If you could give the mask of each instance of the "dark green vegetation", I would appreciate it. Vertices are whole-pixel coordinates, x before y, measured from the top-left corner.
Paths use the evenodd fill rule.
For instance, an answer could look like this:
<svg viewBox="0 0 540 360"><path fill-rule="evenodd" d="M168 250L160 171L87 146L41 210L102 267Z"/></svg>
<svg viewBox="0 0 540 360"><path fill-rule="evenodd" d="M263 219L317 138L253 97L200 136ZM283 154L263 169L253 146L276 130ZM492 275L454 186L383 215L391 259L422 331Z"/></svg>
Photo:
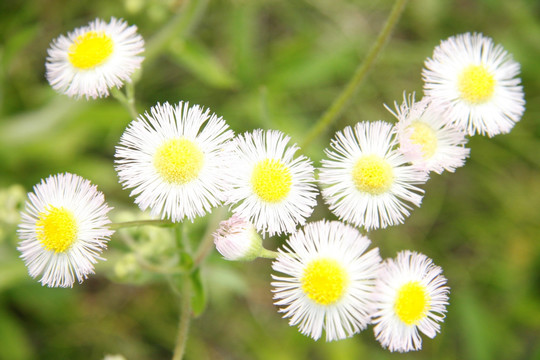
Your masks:
<svg viewBox="0 0 540 360"><path fill-rule="evenodd" d="M466 165L452 174L434 175L424 187L426 194L423 203L402 226L374 231L370 236L384 257L394 257L398 250L409 249L425 253L444 269L451 291L447 318L435 340L424 338L424 349L418 353L390 354L375 342L371 328L348 340L329 344L302 336L275 311L270 290L270 261L261 259L251 263L228 263L212 252L203 271L203 285L208 292L207 311L193 321L186 354L187 359L514 359L540 359L540 90L540 4L535 0L411 0L382 55L333 129L303 150L317 165L333 132L361 120L394 120L382 105L401 101L403 91L422 93L421 68L440 40L464 32L482 32L504 46L520 64L527 103L526 113L510 134L487 138L476 136L469 141L471 156ZM184 4L180 1L135 0L115 1L14 1L2 1L0 12L0 359L100 359L107 353L121 353L128 359L169 359L177 331L178 303L161 277L138 276L137 269L125 276L114 270L119 260L128 268L116 233L95 276L73 289L45 289L29 277L16 249L17 201L41 179L59 172L74 172L97 184L113 207L112 221L131 220L139 210L118 183L113 166L114 148L131 117L113 98L91 101L75 101L54 92L44 79L45 52L51 40L97 18L121 17L136 25L147 43ZM199 6L190 25L179 30L177 39L147 62L136 88L137 108L141 112L158 102L183 100L204 105L225 118L237 133L258 127L282 129L298 143L342 89L374 41L392 5L392 1L338 0L245 0L223 1L192 0ZM160 242L167 238L169 230L139 229L141 243L148 239L148 256L160 258ZM204 230L203 221L198 221L188 230L195 243ZM321 204L311 219L331 217ZM265 245L273 250L283 239L274 239Z"/></svg>

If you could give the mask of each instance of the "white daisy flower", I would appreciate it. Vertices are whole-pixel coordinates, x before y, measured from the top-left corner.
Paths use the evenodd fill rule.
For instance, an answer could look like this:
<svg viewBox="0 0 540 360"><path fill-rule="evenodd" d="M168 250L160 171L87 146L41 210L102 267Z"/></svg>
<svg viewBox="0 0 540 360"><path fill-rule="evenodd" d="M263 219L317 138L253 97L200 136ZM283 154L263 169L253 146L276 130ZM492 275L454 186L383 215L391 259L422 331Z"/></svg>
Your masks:
<svg viewBox="0 0 540 360"><path fill-rule="evenodd" d="M122 136L116 149L115 162L120 181L124 188L132 188L130 196L136 196L135 202L142 210L151 209L151 215L178 222L185 217L191 220L206 213L213 207L220 205L224 198L224 193L227 187L227 172L223 169L230 161L224 145L235 136L223 119L197 105L190 107L188 103L179 102L175 107L168 103L155 105L151 110L130 123Z"/></svg>
<svg viewBox="0 0 540 360"><path fill-rule="evenodd" d="M520 120L525 108L524 94L518 77L520 70L520 65L499 45L495 45L491 39L477 33L473 34L467 33L448 38L435 48L432 59L427 58L422 74L425 82L424 89L426 95L432 97L434 103L438 105L448 107L450 120L470 135L477 133L490 136L509 132L516 122Z"/></svg>
<svg viewBox="0 0 540 360"><path fill-rule="evenodd" d="M40 284L52 287L71 287L76 279L80 283L90 274L94 274L94 264L99 260L103 260L100 255L113 232L107 228L110 220L106 216L110 209L106 204L102 193L88 181L76 175L66 173L51 176L34 186L33 192L28 194L25 210L21 214L22 219L18 231L21 241L18 248L31 276L35 278L41 275Z"/></svg>
<svg viewBox="0 0 540 360"><path fill-rule="evenodd" d="M464 165L466 159L471 151L463 146L467 141L465 134L462 130L448 123L445 113L437 106L432 103L428 97L424 97L420 102L415 102L413 93L408 99L404 94L404 103L400 106L395 103L396 113L387 107L387 109L399 120L395 126L399 144L399 149L413 165L421 170L442 173L444 170L454 172L456 168Z"/></svg>
<svg viewBox="0 0 540 360"><path fill-rule="evenodd" d="M308 224L290 237L272 265L273 270L286 276L272 275L275 304L289 321L290 326L298 325L300 332L317 340L321 337L323 329L326 333L326 341L340 340L351 336L366 328L370 321L374 309L371 300L376 274L380 266L381 259L377 248L366 251L371 242L354 228L337 221L329 222L323 221Z"/></svg>
<svg viewBox="0 0 540 360"><path fill-rule="evenodd" d="M144 51L144 40L137 32L136 26L130 26L124 21L112 17L109 23L97 18L86 26L75 29L66 36L61 35L52 42L48 51L46 66L46 76L48 81L55 90L71 97L79 98L84 96L88 99L108 96L110 88L115 87L120 88L124 82L129 81L132 74L140 67L143 57L138 55Z"/></svg>
<svg viewBox="0 0 540 360"><path fill-rule="evenodd" d="M373 298L377 309L373 316L374 332L376 338L384 348L394 351L404 352L421 349L422 342L419 331L432 339L440 330L439 322L443 321L448 303L449 286L445 286L447 280L442 274L442 269L433 264L432 260L421 254L415 252L404 251L397 254L396 260L386 259L378 275Z"/></svg>
<svg viewBox="0 0 540 360"><path fill-rule="evenodd" d="M323 159L319 174L319 182L324 187L322 194L331 211L341 219L356 226L363 226L368 230L403 223L405 216L409 215L410 206L406 202L416 206L420 205L424 191L413 185L425 183L428 177L426 172L417 169L407 164L407 159L401 153L394 149L396 142L391 124L381 121L357 123L354 128L349 126L342 131L337 132L335 138L331 142L331 149L324 149L329 159Z"/></svg>
<svg viewBox="0 0 540 360"><path fill-rule="evenodd" d="M236 215L234 215L229 219L221 222L217 231L213 235L215 246L218 251L225 259L233 261L251 261L258 257L263 250L261 238L252 224Z"/></svg>
<svg viewBox="0 0 540 360"><path fill-rule="evenodd" d="M284 233L292 233L298 224L303 225L306 218L310 216L316 203L317 190L314 181L313 167L309 159L304 156L293 157L298 149L297 145L287 146L290 138L279 131L273 130L263 131L259 129L236 137L232 144L233 158L231 173L231 189L228 195L227 203L232 205L232 211L254 224L258 231L272 235Z"/></svg>

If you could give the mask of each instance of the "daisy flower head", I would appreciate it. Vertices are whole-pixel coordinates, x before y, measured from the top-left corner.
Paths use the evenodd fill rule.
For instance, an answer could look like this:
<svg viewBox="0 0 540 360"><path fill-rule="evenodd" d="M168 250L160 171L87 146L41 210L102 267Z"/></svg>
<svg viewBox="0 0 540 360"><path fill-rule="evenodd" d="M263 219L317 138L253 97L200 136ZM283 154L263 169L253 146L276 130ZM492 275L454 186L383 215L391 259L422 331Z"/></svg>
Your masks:
<svg viewBox="0 0 540 360"><path fill-rule="evenodd" d="M150 208L151 215L177 222L182 221L185 216L191 220L208 212L211 208L219 205L224 199L224 193L227 187L227 171L223 170L230 161L225 145L234 135L223 119L197 105L191 106L187 103L181 102L173 106L168 103L158 104L129 124L116 148L115 165L121 184L126 188L132 189L130 196L136 196L135 202L143 211Z"/></svg>
<svg viewBox="0 0 540 360"><path fill-rule="evenodd" d="M299 148L295 145L288 145L290 138L279 131L275 130L264 131L260 129L237 136L231 144L234 160L231 169L231 189L228 195L227 203L231 204L232 212L252 222L257 230L270 235L293 232L298 224L303 225L306 218L310 216L316 203L317 190L315 185L314 170L310 160L304 156L293 157Z"/></svg>
<svg viewBox="0 0 540 360"><path fill-rule="evenodd" d="M442 269L433 264L432 260L422 254L408 251L399 252L396 259L387 259L383 264L378 275L373 297L376 308L373 319L375 337L383 347L393 351L404 352L421 349L422 342L419 331L432 339L440 330L439 322L443 321L445 316L449 290L446 279L442 274Z"/></svg>
<svg viewBox="0 0 540 360"><path fill-rule="evenodd" d="M94 264L99 260L103 260L100 255L113 232L107 227L110 222L106 215L110 209L105 202L103 194L93 185L88 181L76 175L66 173L51 176L33 187L33 192L29 193L25 208L21 214L22 219L18 231L20 241L18 249L30 275L34 278L41 276L40 283L51 287L72 287L75 280L81 283L90 274L94 273Z"/></svg>
<svg viewBox="0 0 540 360"><path fill-rule="evenodd" d="M272 275L275 304L288 320L291 326L297 325L301 333L317 340L321 337L324 329L326 334L326 341L340 340L351 336L366 328L371 320L371 314L374 309L371 300L376 275L380 266L381 260L377 247L365 252L371 243L369 239L361 234L354 228L337 221L328 222L324 220L308 224L290 237L272 265L273 270L285 275Z"/></svg>
<svg viewBox="0 0 540 360"><path fill-rule="evenodd" d="M520 120L525 108L524 94L518 77L520 70L520 65L499 45L495 45L491 39L478 33L466 33L448 38L435 48L432 58L427 58L422 74L424 81L424 91L437 105L447 107L449 119L470 135L477 133L490 136L509 132L516 122Z"/></svg>
<svg viewBox="0 0 540 360"><path fill-rule="evenodd" d="M375 122L361 122L352 127L348 126L342 131L338 131L332 140L329 149L324 149L328 159L323 159L319 174L319 182L323 187L322 194L331 211L341 219L356 226L363 226L367 230L381 228L403 222L405 217L409 215L410 204L419 206L424 192L414 184L423 184L427 179L427 173L409 165L405 156L395 149L396 141L391 124L381 121Z"/></svg>
<svg viewBox="0 0 540 360"><path fill-rule="evenodd" d="M226 260L237 261L251 261L255 259L261 254L262 249L262 240L256 231L255 227L247 221L236 215L234 215L229 219L221 222L217 231L213 233L214 242L217 250Z"/></svg>
<svg viewBox="0 0 540 360"><path fill-rule="evenodd" d="M448 123L445 112L432 103L428 97L424 97L420 102L415 102L413 93L407 98L405 94L402 106L395 104L396 112L387 107L387 109L399 120L395 126L399 145L399 149L414 166L425 171L431 171L441 174L444 170L454 172L457 167L463 166L470 152L464 145L467 141L465 134L462 130Z"/></svg>
<svg viewBox="0 0 540 360"><path fill-rule="evenodd" d="M140 67L143 57L139 55L144 51L144 40L137 32L136 25L129 26L125 21L112 17L109 23L97 18L87 25L76 29L65 36L61 35L50 43L46 65L46 77L51 86L57 91L76 98L86 97L87 99L105 97L109 95L109 89L113 87L119 88L127 81L131 81L131 75Z"/></svg>

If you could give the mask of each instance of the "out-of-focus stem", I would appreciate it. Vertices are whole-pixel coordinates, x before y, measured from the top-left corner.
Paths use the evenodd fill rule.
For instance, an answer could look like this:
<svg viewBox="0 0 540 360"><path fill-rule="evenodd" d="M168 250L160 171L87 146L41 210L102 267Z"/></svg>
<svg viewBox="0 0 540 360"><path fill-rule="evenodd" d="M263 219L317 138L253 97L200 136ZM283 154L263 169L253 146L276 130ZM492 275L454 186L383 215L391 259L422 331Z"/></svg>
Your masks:
<svg viewBox="0 0 540 360"><path fill-rule="evenodd" d="M329 126L335 122L371 68L376 58L389 38L392 31L399 19L408 0L397 0L394 5L386 22L373 45L365 58L359 65L350 81L326 111L311 129L304 139L301 145L302 149L306 147L326 130Z"/></svg>
<svg viewBox="0 0 540 360"><path fill-rule="evenodd" d="M214 247L213 238L212 234L217 228L220 222L226 214L225 208L221 207L216 209L210 220L208 222L206 231L198 248L195 253L194 258L193 269L196 269L201 264L211 251Z"/></svg>
<svg viewBox="0 0 540 360"><path fill-rule="evenodd" d="M132 118L132 119L136 119L138 117L138 113L136 109L134 95L134 87L133 83L127 83L126 87L127 95L124 92L117 88L112 88L111 91L112 96L126 109Z"/></svg>
<svg viewBox="0 0 540 360"><path fill-rule="evenodd" d="M175 225L169 221L165 220L137 220L135 221L121 222L109 224L109 228L115 230L128 227L131 227L147 225L149 225L167 227Z"/></svg>
<svg viewBox="0 0 540 360"><path fill-rule="evenodd" d="M192 294L191 281L188 275L184 275L182 280L181 293L181 304L178 333L174 350L172 360L180 360L183 358L191 320L192 316L191 311L191 298Z"/></svg>

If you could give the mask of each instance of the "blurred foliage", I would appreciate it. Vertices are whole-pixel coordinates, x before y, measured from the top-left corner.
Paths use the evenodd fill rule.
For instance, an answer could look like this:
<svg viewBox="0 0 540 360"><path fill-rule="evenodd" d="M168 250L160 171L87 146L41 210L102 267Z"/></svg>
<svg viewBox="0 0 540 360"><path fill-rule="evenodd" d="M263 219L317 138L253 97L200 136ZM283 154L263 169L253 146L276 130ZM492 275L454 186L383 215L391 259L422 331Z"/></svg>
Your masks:
<svg viewBox="0 0 540 360"><path fill-rule="evenodd" d="M415 210L405 224L369 234L386 258L405 248L425 253L443 268L452 291L447 318L435 340L424 338L423 351L396 355L380 348L370 329L350 339L333 343L315 342L301 334L280 317L272 303L269 260L230 264L213 252L202 270L200 286L208 291L206 311L192 323L186 359L476 359L540 359L540 121L540 3L536 0L415 0L410 3L378 62L336 125L304 151L317 165L333 132L361 120L394 120L382 105L401 100L403 91L422 93L421 68L440 40L462 32L482 32L504 46L521 65L527 104L526 113L510 134L490 138L474 137L470 140L471 156L466 166L451 174L436 175L425 185L426 195L421 208ZM133 236L151 259L171 237L169 229L122 230L114 236L104 262L97 266L97 275L73 289L48 289L29 278L16 250L16 226L25 191L50 174L69 171L95 182L114 208L113 221L141 217L127 192L122 190L113 167L114 148L131 117L113 98L91 101L75 101L55 93L44 79L44 64L50 40L96 18L121 17L136 25L147 42L176 14L185 10L185 0L136 0L83 2L62 0L32 1L13 0L0 2L0 354L0 359L101 359L107 354L122 354L127 360L168 359L175 340L179 305L165 282L139 276L136 261L124 257L119 236ZM198 20L182 30L164 51L145 64L135 92L140 113L159 102L183 100L204 105L225 118L237 133L259 127L281 129L298 142L337 95L371 45L392 6L391 0L262 0L198 1ZM196 242L204 231L204 223L187 224L191 238ZM311 218L331 217L322 204ZM273 249L284 239L268 239L266 246Z"/></svg>

